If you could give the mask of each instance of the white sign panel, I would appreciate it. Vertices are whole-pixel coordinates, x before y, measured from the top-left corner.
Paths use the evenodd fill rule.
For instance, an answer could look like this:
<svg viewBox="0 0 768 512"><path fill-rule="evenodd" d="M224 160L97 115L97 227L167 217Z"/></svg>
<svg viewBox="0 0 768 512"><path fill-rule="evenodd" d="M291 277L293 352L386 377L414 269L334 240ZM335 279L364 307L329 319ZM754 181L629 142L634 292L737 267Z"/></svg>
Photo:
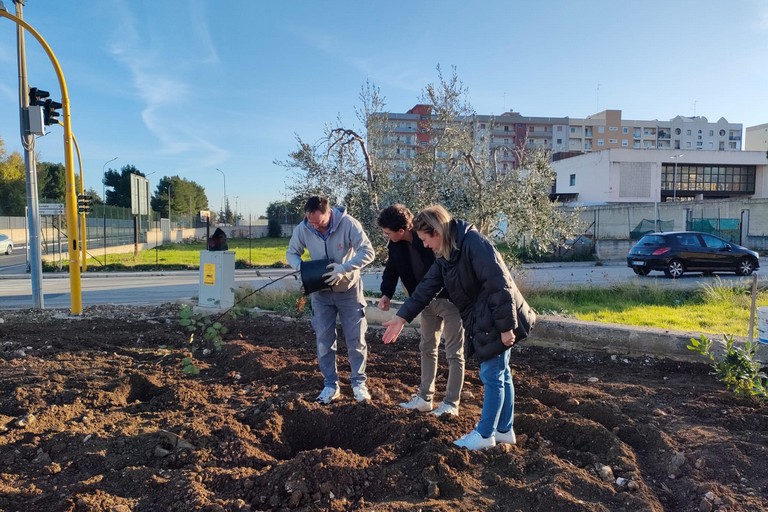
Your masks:
<svg viewBox="0 0 768 512"><path fill-rule="evenodd" d="M64 204L60 203L38 203L38 211L39 215L48 216L64 215Z"/></svg>
<svg viewBox="0 0 768 512"><path fill-rule="evenodd" d="M149 182L147 178L136 174L130 173L131 195L131 210L133 215L148 215L149 211Z"/></svg>

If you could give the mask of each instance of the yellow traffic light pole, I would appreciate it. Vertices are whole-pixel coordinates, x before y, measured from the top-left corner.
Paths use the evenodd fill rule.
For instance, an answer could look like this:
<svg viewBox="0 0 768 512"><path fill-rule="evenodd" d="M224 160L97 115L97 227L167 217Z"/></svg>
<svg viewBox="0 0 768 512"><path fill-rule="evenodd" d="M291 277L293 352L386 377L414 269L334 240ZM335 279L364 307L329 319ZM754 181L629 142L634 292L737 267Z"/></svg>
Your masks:
<svg viewBox="0 0 768 512"><path fill-rule="evenodd" d="M79 212L80 226L80 240L81 262L82 264L81 269L83 272L87 271L87 249L86 242L87 236L86 215L85 211ZM85 196L84 178L81 155L78 143L76 137L72 133L72 138L78 159L80 182L80 190L79 192L81 196Z"/></svg>
<svg viewBox="0 0 768 512"><path fill-rule="evenodd" d="M0 16L9 19L26 30L41 44L53 65L60 85L64 135L65 177L65 209L68 231L68 247L71 303L71 312L78 315L82 313L82 297L80 267L80 256L78 248L78 224L74 169L74 158L72 146L72 135L69 98L66 83L61 68L55 55L50 47L40 34L26 22L4 10L0 8Z"/></svg>

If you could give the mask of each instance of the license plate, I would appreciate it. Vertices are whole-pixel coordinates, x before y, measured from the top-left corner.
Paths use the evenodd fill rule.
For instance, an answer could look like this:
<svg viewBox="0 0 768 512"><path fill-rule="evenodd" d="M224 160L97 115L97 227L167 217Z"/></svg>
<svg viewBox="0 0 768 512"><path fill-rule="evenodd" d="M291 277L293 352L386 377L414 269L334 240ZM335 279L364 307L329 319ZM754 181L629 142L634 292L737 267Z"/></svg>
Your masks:
<svg viewBox="0 0 768 512"><path fill-rule="evenodd" d="M645 266L645 262L643 261L641 261L633 260L632 263L633 266Z"/></svg>

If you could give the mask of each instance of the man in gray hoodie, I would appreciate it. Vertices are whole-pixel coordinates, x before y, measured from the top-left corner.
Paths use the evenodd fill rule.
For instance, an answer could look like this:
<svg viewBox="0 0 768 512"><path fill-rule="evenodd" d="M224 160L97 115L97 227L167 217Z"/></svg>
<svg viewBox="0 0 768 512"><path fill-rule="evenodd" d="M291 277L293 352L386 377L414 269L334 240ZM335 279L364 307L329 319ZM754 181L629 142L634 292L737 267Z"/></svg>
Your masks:
<svg viewBox="0 0 768 512"><path fill-rule="evenodd" d="M346 213L344 208L330 208L327 198L313 195L307 201L304 208L306 217L294 230L286 254L289 265L295 269L300 270L303 252L308 251L310 260L328 259L327 271L323 276L327 288L310 293L313 315L312 324L315 329L319 367L324 379L324 388L315 400L324 404L328 404L340 397L336 359L337 349L336 320L340 320L346 342L351 370L350 379L355 399L359 402L370 401L371 397L366 382L367 345L365 339L367 324L365 317L365 302L360 270L374 260L374 249L359 221Z"/></svg>

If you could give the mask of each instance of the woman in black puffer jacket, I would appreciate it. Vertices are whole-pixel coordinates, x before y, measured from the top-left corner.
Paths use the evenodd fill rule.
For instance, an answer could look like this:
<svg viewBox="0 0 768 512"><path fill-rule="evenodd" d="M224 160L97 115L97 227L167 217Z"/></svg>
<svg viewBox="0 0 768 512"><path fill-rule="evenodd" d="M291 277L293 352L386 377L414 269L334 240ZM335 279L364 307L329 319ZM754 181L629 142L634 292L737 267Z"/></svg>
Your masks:
<svg viewBox="0 0 768 512"><path fill-rule="evenodd" d="M392 343L397 339L405 323L413 320L444 287L460 312L465 331L465 356L475 354L480 362L480 377L484 385L484 399L480 422L472 432L455 441L456 445L470 449L489 448L498 443L516 443L513 429L514 389L509 363L510 346L529 335L537 316L522 297L501 257L491 242L470 224L452 218L449 212L439 205L433 205L420 212L414 219L414 227L423 244L435 252L436 260L416 289L399 310L395 318L385 323L384 343Z"/></svg>

